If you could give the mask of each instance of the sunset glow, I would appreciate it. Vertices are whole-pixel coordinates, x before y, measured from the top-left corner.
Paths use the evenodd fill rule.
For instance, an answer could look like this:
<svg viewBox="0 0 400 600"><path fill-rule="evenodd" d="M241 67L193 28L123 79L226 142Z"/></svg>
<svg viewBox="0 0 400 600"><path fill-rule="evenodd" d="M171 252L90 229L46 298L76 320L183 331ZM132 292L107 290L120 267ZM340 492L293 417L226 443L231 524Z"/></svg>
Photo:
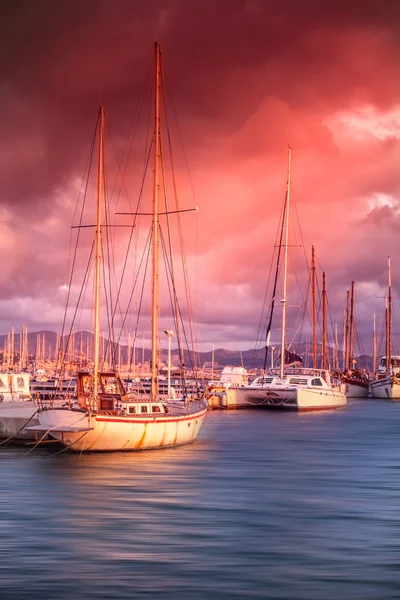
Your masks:
<svg viewBox="0 0 400 600"><path fill-rule="evenodd" d="M2 332L27 324L31 331L61 327L73 212L88 153L96 113L100 102L106 107L110 131L109 154L123 147L155 40L160 40L171 95L190 175L178 164L182 204L199 207L198 216L186 217L187 245L200 347L252 348L257 332L285 187L287 143L293 147L293 198L301 225L306 254L314 244L320 267L328 274L330 306L334 322L342 319L345 296L351 279L356 281L363 334L370 340L373 313L380 308L374 290L385 286L387 256L397 256L399 216L400 148L399 9L381 10L379 2L315 3L242 1L192 2L177 0L166 5L157 0L149 6L144 2L122 3L97 2L95 12L91 3L41 4L34 16L20 4L8 7L7 20L0 25L3 48L2 79L0 90L2 138L0 142L1 244L3 262L0 299ZM134 156L125 177L128 186L139 178L143 157ZM399 296L400 265L393 260L393 297Z"/></svg>

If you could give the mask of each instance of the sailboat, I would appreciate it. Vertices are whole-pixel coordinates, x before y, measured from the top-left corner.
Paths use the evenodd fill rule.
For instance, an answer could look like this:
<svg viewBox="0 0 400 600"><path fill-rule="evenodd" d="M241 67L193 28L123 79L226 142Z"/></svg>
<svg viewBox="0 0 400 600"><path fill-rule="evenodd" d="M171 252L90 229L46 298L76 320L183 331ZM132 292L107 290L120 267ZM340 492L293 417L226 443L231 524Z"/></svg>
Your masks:
<svg viewBox="0 0 400 600"><path fill-rule="evenodd" d="M345 387L345 392L346 398L367 398L369 391L369 387L370 383L368 374L355 368L355 360L353 356L354 338L354 329L355 283L353 280L351 283L350 295L347 291L347 302L345 314L345 351L344 356L345 364L344 373L342 377L342 382Z"/></svg>
<svg viewBox="0 0 400 600"><path fill-rule="evenodd" d="M392 297L391 266L390 257L388 257L388 294L386 300L385 318L386 340L386 355L382 357L378 369L378 377L370 385L370 389L371 393L374 398L383 399L400 400L400 356L392 356Z"/></svg>
<svg viewBox="0 0 400 600"><path fill-rule="evenodd" d="M329 370L325 369L307 369L293 366L296 360L298 365L302 363L302 358L288 351L286 341L287 289L288 256L289 238L289 217L291 182L291 149L289 146L288 154L287 185L284 212L284 220L282 224L282 236L284 229L285 237L283 248L284 252L283 297L281 301L282 307L282 328L280 370L272 369L267 373L257 378L249 385L236 388L242 402L247 402L249 406L254 406L270 408L290 409L300 411L308 411L329 409L343 407L346 403L346 397L339 389L335 389L331 381ZM269 348L272 317L272 309L267 329L266 342L266 352ZM281 236L280 250L283 241ZM277 266L276 279L278 274Z"/></svg>
<svg viewBox="0 0 400 600"><path fill-rule="evenodd" d="M207 404L201 396L172 401L159 396L157 364L158 360L159 282L159 223L160 151L160 112L161 62L160 45L156 43L155 48L153 157L154 161L152 228L152 306L151 317L152 364L151 393L148 399L127 392L117 371L101 371L100 366L101 289L103 264L102 249L102 237L105 190L104 171L104 144L105 116L104 107L99 110L96 231L95 238L94 351L94 372L77 372L77 397L72 403L69 399L63 407L42 407L38 414L39 426L31 427L37 434L50 435L69 449L77 452L100 451L127 451L164 448L193 442L198 434L207 410Z"/></svg>

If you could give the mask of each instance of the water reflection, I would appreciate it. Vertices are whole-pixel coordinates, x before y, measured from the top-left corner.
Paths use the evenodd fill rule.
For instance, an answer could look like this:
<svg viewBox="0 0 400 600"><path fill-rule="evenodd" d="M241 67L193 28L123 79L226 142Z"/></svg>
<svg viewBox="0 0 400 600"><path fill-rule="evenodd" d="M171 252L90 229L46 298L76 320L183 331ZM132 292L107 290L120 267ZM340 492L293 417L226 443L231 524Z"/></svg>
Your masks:
<svg viewBox="0 0 400 600"><path fill-rule="evenodd" d="M48 448L25 456L22 449L8 449L0 454L2 493L0 497L0 592L3 599L138 598L160 597L169 599L240 598L391 598L398 597L399 534L400 458L397 423L399 406L383 402L354 402L342 411L305 418L300 415L250 411L208 414L196 443L171 450L92 455L56 454Z"/></svg>

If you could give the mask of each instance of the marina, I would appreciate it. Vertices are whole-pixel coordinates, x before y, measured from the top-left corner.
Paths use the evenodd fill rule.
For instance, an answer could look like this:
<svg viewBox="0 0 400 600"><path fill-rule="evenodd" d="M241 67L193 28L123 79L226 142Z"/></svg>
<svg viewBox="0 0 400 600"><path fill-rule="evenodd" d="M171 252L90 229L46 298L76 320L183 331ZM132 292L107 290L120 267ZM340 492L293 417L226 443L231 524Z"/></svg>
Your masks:
<svg viewBox="0 0 400 600"><path fill-rule="evenodd" d="M268 0L118 2L77 0L33 3L25 0L0 6L0 105L1 109L0 172L0 600L398 600L400 596L400 360L398 232L400 228L400 5L375 0L279 2Z"/></svg>

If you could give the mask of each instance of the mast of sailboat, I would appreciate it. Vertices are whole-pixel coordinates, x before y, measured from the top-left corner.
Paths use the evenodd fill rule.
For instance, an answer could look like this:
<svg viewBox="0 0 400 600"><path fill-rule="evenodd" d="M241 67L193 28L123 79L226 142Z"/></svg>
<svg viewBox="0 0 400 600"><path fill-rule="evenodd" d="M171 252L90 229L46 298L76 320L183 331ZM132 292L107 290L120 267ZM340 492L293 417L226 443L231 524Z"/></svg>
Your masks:
<svg viewBox="0 0 400 600"><path fill-rule="evenodd" d="M373 350L372 371L372 375L374 379L376 375L376 370L377 350L376 329L376 317L374 312L373 321Z"/></svg>
<svg viewBox="0 0 400 600"><path fill-rule="evenodd" d="M104 134L105 112L103 107L100 107L98 121L98 157L97 180L96 224L95 245L95 283L94 338L94 394L96 400L98 391L100 363L100 331L101 323L100 319L101 305L101 292L102 260L102 224L104 201L104 164L105 160L104 151Z"/></svg>
<svg viewBox="0 0 400 600"><path fill-rule="evenodd" d="M345 352L344 371L347 372L349 368L349 318L350 296L350 292L351 291L347 290L346 294L346 298L345 321Z"/></svg>
<svg viewBox="0 0 400 600"><path fill-rule="evenodd" d="M317 367L317 333L316 310L316 279L315 256L315 250L313 245L312 247L311 270L311 281L312 303L312 323L313 345L313 368L316 369Z"/></svg>
<svg viewBox="0 0 400 600"><path fill-rule="evenodd" d="M287 280L288 258L288 247L289 225L290 190L291 184L291 147L288 145L288 157L287 180L285 220L285 236L284 259L283 297L281 301L282 305L282 327L281 350L281 356L280 375L282 379L284 376L285 358L286 350L286 313L287 291Z"/></svg>
<svg viewBox="0 0 400 600"><path fill-rule="evenodd" d="M392 343L392 305L391 282L391 264L390 257L388 257L388 288L387 307L386 330L386 373L389 375L391 371L391 365Z"/></svg>
<svg viewBox="0 0 400 600"><path fill-rule="evenodd" d="M348 334L349 338L348 345L348 369L352 371L354 356L353 358L354 326L354 298L355 282L353 281L351 282L350 299L350 304L349 325L349 329Z"/></svg>
<svg viewBox="0 0 400 600"><path fill-rule="evenodd" d="M155 72L154 95L154 146L153 150L154 166L153 193L153 214L152 237L152 289L151 332L151 398L154 399L158 396L158 328L159 306L159 212L158 204L159 202L159 191L160 185L159 176L161 152L160 137L160 96L161 78L160 55L160 47L158 41L155 44Z"/></svg>
<svg viewBox="0 0 400 600"><path fill-rule="evenodd" d="M326 276L324 271L322 277L322 369L326 369L326 353L327 331L327 304L326 281Z"/></svg>

